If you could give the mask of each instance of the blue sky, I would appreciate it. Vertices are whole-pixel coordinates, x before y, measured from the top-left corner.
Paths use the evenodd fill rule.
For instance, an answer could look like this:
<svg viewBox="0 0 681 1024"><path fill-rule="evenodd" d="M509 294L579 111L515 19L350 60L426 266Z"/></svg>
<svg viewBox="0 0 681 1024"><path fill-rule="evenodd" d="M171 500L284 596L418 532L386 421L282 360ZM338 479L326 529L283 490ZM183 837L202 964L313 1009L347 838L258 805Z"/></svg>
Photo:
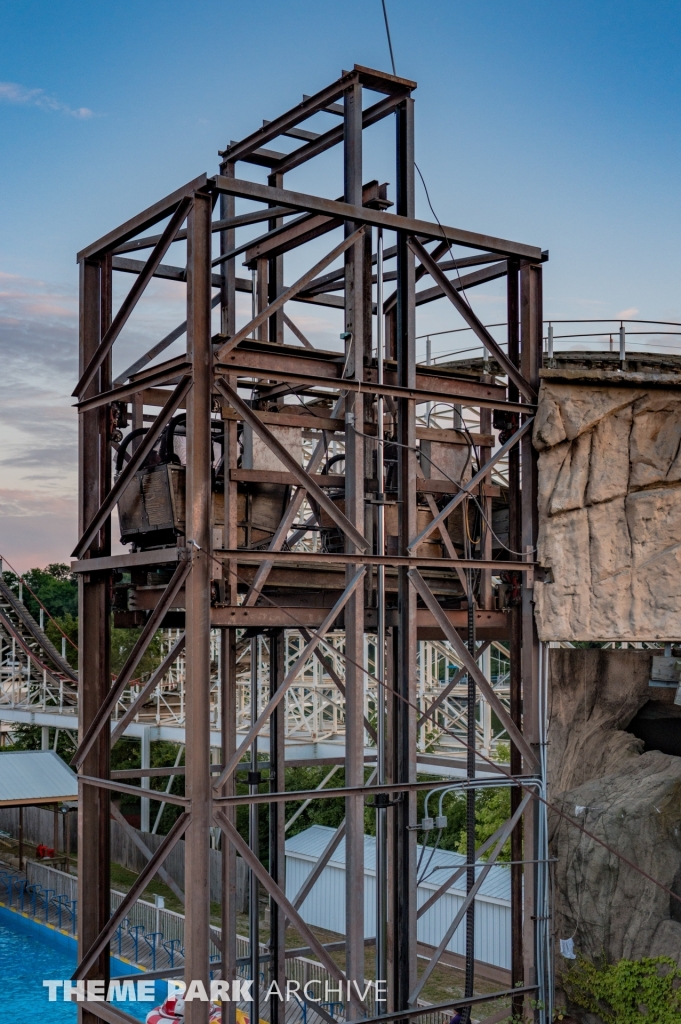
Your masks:
<svg viewBox="0 0 681 1024"><path fill-rule="evenodd" d="M216 151L329 82L354 63L390 69L380 1L253 0L249 3L160 0L99 3L0 1L0 385L0 552L23 567L66 558L75 534L75 424L69 398L76 372L77 249L202 170L217 170ZM439 218L444 222L536 244L552 252L544 280L547 317L611 317L625 313L647 319L681 319L681 299L678 295L681 161L679 55L681 8L675 3L487 1L473 4L449 0L387 0L398 73L416 80L416 154ZM174 325L178 299L166 285L151 293L123 347L124 354L157 337L158 323ZM342 191L335 153L316 170L291 173L289 186L336 196ZM367 174L392 181L388 126L367 139ZM491 286L476 293L477 307L487 319L503 319L500 289ZM452 313L434 305L422 323L425 330L447 329ZM321 341L337 328L334 323L310 316L305 327ZM420 185L417 213L431 218Z"/></svg>

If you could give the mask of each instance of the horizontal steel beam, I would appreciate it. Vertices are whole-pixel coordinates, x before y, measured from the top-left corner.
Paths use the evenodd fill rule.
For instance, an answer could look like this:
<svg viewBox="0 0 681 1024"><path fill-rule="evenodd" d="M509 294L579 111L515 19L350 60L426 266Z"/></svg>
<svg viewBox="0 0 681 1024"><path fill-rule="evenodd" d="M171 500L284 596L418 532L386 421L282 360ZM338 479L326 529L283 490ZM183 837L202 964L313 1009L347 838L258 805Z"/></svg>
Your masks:
<svg viewBox="0 0 681 1024"><path fill-rule="evenodd" d="M110 250L134 237L138 233L156 224L172 213L181 200L205 188L208 180L204 172L199 176L111 231L79 252L77 256L77 262L94 257L102 256Z"/></svg>
<svg viewBox="0 0 681 1024"><path fill-rule="evenodd" d="M304 568L308 566L342 566L354 564L370 566L383 565L394 568L403 567L421 567L446 571L454 571L454 564L450 559L415 556L379 555L356 553L325 553L317 552L253 550L244 548L216 550L216 556L226 560L230 559L240 564L257 564L265 560L271 560L276 564L294 564ZM537 568L537 562L514 562L495 559L472 559L458 558L455 563L459 568L490 569L495 571L532 572Z"/></svg>
<svg viewBox="0 0 681 1024"><path fill-rule="evenodd" d="M314 350L306 350L293 346L282 346L265 343L253 344L251 339L243 338L238 350L228 352L224 358L221 350L218 354L218 369L228 367L230 376L236 372L246 376L265 377L270 380L295 381L313 384L342 382L344 389L348 381L343 375L344 357L337 353ZM418 364L414 391L450 397L448 401L473 405L481 401L506 401L506 389L502 385L468 379L446 370L438 372L438 368ZM361 387L364 393L377 394L376 368L368 366ZM383 387L389 391L397 386L397 370L389 361L385 366ZM352 390L357 390L357 381ZM324 378L323 382L315 378ZM523 411L528 411L524 404Z"/></svg>
<svg viewBox="0 0 681 1024"><path fill-rule="evenodd" d="M140 787L128 785L122 782L93 776L79 775L78 779L81 784L139 797L145 797L187 808L191 802L189 798L183 797L163 791L144 790Z"/></svg>
<svg viewBox="0 0 681 1024"><path fill-rule="evenodd" d="M250 628L262 630L277 627L303 630L320 628L328 611L328 606L318 605L314 607L304 606L239 606L212 607L211 612L211 627L216 628ZM481 636L492 633L495 638L505 638L510 630L506 613L497 611L475 610L476 629ZM439 636L447 636L439 628L436 620L427 609L416 609L417 631L437 632ZM454 629L465 632L467 628L467 611L448 609L445 614ZM376 627L376 611L370 607L365 609L365 628L368 633ZM386 622L388 626L398 626L397 609L387 609Z"/></svg>
<svg viewBox="0 0 681 1024"><path fill-rule="evenodd" d="M159 264L152 276L158 278L175 281L179 283L187 283L187 271L185 267L178 267L166 264ZM114 257L112 261L112 269L120 272L136 274L141 273L146 265L144 261L118 257ZM220 274L212 274L212 288L221 287L222 281ZM180 231L174 240L179 240ZM186 230L181 233L186 235Z"/></svg>
<svg viewBox="0 0 681 1024"><path fill-rule="evenodd" d="M397 794L404 792L426 792L435 788L432 778L430 781L420 781L409 783L395 783L375 784L370 787L363 786L329 788L325 790L305 790L247 794L226 796L213 796L213 804L221 806L236 806L254 803L291 802L293 792L295 801L311 798L315 800L320 799L336 799L340 797L352 797L361 796L369 800L378 793ZM522 789L537 789L541 781L535 775L513 775L502 770L501 774L515 787ZM448 788L458 787L464 790L468 785L466 778L457 783L445 782ZM490 785L490 789L497 780L493 779Z"/></svg>
<svg viewBox="0 0 681 1024"><path fill-rule="evenodd" d="M305 96L300 104L271 121L264 123L259 129L239 142L233 143L219 154L228 162L234 163L239 160L244 160L254 151L289 131L318 112L326 110L333 113L341 113L343 106L335 103L351 85L358 81L368 89L390 95L397 95L401 98L409 94L416 86L416 82L355 64L353 71L344 72L340 78L312 96Z"/></svg>
<svg viewBox="0 0 681 1024"><path fill-rule="evenodd" d="M451 227L372 209L321 198L308 194L281 189L244 180L217 175L209 181L219 192L243 198L272 203L296 209L320 213L358 224L368 224L391 231L399 231L439 241L444 237L453 244L495 252L505 256L518 256L539 262L543 256L539 247L518 243L493 236Z"/></svg>
<svg viewBox="0 0 681 1024"><path fill-rule="evenodd" d="M489 385L490 398L472 396L466 384L453 378L449 389L445 390L444 385L447 381L443 378L435 378L435 385L429 385L430 376L418 374L416 379L423 387L410 388L364 381L348 378L328 378L323 380L318 377L293 371L278 370L269 372L270 380L276 375L279 381L298 383L309 389L333 387L341 391L409 399L421 404L428 402L439 402L477 406L484 408L499 409L525 414L534 411L535 407L494 397L501 389ZM258 367L247 367L243 363L239 366L238 375L267 379L267 372ZM231 353L227 361L216 366L216 373L234 377L234 371L229 362Z"/></svg>
<svg viewBox="0 0 681 1024"><path fill-rule="evenodd" d="M211 232L216 232L258 223L276 217L291 215L290 209L282 207L254 211L211 223ZM159 239L160 235L146 236L121 245L114 250L114 269L126 269L117 266L115 256L122 253L131 252L153 247ZM181 229L176 236L177 241L187 239L187 229Z"/></svg>
<svg viewBox="0 0 681 1024"><path fill-rule="evenodd" d="M148 565L165 565L174 563L187 556L187 549L183 547L170 547L148 551L130 552L108 556L100 556L90 559L72 560L70 568L73 573L107 572L127 568L133 568Z"/></svg>
<svg viewBox="0 0 681 1024"><path fill-rule="evenodd" d="M132 383L117 387L74 404L79 411L83 412L116 402L126 401L141 391L147 389L175 383L178 377L191 368L191 363L182 359L178 367L158 369L156 372L150 371L144 376L137 379Z"/></svg>

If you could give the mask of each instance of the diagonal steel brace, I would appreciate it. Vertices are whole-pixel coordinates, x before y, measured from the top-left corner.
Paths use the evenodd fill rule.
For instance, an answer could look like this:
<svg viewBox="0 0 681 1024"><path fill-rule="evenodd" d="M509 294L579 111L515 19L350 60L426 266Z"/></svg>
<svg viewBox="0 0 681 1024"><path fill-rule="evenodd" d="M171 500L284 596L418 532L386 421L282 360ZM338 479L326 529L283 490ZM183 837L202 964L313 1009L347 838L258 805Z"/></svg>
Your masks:
<svg viewBox="0 0 681 1024"><path fill-rule="evenodd" d="M253 412L224 379L218 378L215 382L215 386L243 419L274 453L304 488L327 513L344 533L361 552L367 551L368 543L361 533L356 529L316 482L312 476L296 461L290 453Z"/></svg>
<svg viewBox="0 0 681 1024"><path fill-rule="evenodd" d="M121 495L127 487L135 473L152 450L164 427L186 396L192 385L190 376L184 376L166 402L138 447L110 490L82 536L72 554L73 558L82 558L98 531L109 516Z"/></svg>
<svg viewBox="0 0 681 1024"><path fill-rule="evenodd" d="M72 980L81 980L85 977L115 933L120 923L140 896L148 884L187 829L191 821L191 812L185 812L176 821L162 843L143 869L122 901L80 962L72 976Z"/></svg>
<svg viewBox="0 0 681 1024"><path fill-rule="evenodd" d="M422 989L463 919L469 907L499 855L511 832L519 820L526 806L533 796L531 792L526 794L512 817L505 823L498 842L489 859L481 870L474 884L468 892L430 961L426 966L409 998L409 1004L414 1005Z"/></svg>
<svg viewBox="0 0 681 1024"><path fill-rule="evenodd" d="M489 353L495 358L507 375L529 402L535 402L537 397L535 391L506 354L467 304L461 297L442 269L424 247L413 236L408 239L408 245L431 276L480 340Z"/></svg>
<svg viewBox="0 0 681 1024"><path fill-rule="evenodd" d="M181 200L149 257L142 271L134 283L82 375L74 391L72 396L81 397L93 379L97 371L109 352L159 265L192 207L193 198L189 196Z"/></svg>
<svg viewBox="0 0 681 1024"><path fill-rule="evenodd" d="M442 630L447 640L452 644L459 659L501 721L511 740L526 759L527 765L536 770L539 766L536 757L529 744L513 720L497 694L480 669L444 612L439 603L417 569L410 569L407 574L411 582L434 617L437 624Z"/></svg>
<svg viewBox="0 0 681 1024"><path fill-rule="evenodd" d="M345 239L297 281L283 292L254 318L218 349L215 355L218 361L223 360L227 354L272 316L276 311L284 306L286 302L292 300L315 276L329 265L343 253L362 236L364 229L360 228ZM226 257L219 257L217 262Z"/></svg>
<svg viewBox="0 0 681 1024"><path fill-rule="evenodd" d="M114 683L99 708L81 742L70 764L80 767L128 683L166 613L183 584L191 568L191 561L183 561L178 564L168 585L144 627L134 647Z"/></svg>
<svg viewBox="0 0 681 1024"><path fill-rule="evenodd" d="M110 742L112 747L124 732L127 725L132 719L162 678L184 649L187 636L183 633L158 667L152 674L147 682L141 689L135 700L126 711L122 718L118 720L111 734Z"/></svg>
<svg viewBox="0 0 681 1024"><path fill-rule="evenodd" d="M248 866L289 919L301 936L305 939L320 961L334 978L341 982L345 981L345 974L336 963L302 918L298 911L286 897L267 870L261 863L223 811L217 809L214 813L214 818L223 830L227 838L238 851Z"/></svg>
<svg viewBox="0 0 681 1024"><path fill-rule="evenodd" d="M355 574L338 600L293 665L255 723L249 729L244 739L227 764L213 786L214 790L219 791L238 765L244 753L251 745L254 738L258 735L285 694L297 677L302 667L324 637L364 577L366 569L362 566Z"/></svg>
<svg viewBox="0 0 681 1024"><path fill-rule="evenodd" d="M425 538L429 536L431 532L439 526L463 500L471 494L477 485L483 481L497 462L504 457L507 453L526 433L534 421L534 417L529 417L516 433L499 449L468 483L461 487L459 492L408 545L409 554L415 554L418 547Z"/></svg>

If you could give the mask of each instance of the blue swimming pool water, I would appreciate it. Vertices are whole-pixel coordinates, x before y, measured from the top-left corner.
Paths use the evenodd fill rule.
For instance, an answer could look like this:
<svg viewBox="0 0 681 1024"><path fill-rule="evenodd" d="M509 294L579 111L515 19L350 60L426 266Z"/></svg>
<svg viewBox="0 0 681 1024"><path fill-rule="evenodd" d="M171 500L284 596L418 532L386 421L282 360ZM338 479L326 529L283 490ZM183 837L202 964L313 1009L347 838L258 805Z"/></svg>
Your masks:
<svg viewBox="0 0 681 1024"><path fill-rule="evenodd" d="M0 913L0 989L2 996L0 1019L5 1024L26 1024L30 1021L48 1021L52 1024L74 1024L77 1020L77 1007L75 1003L64 1002L59 992L57 1002L48 1002L48 989L43 987L43 979L64 979L70 977L76 965L75 950L68 941L42 926L16 918L8 910ZM122 1002L116 1005L139 1020L144 1020L150 1009L168 993L166 983L160 982L156 986L157 998L151 1003ZM123 973L123 965L112 962L112 976Z"/></svg>

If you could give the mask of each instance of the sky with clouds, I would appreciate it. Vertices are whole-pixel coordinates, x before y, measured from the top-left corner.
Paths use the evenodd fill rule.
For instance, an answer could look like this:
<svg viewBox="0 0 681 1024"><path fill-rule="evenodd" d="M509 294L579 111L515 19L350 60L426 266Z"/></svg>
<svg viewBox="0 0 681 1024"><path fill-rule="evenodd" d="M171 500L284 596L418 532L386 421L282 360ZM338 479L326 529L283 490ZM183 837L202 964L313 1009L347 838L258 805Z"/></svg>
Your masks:
<svg viewBox="0 0 681 1024"><path fill-rule="evenodd" d="M217 171L217 151L323 86L355 63L390 70L380 0L285 0L253 0L249 3L164 0L110 0L106 5L74 0L0 0L0 553L19 569L68 558L76 533L76 426L70 398L77 366L77 252L84 245L198 173ZM681 219L680 7L674 2L534 1L387 0L398 74L416 79L416 156L438 216L442 222L537 244L552 254L544 275L546 317L628 317L681 320L679 231ZM183 319L181 289L167 282L154 282L117 344L120 369ZM337 151L287 176L288 187L336 196L343 192ZM394 182L389 123L367 132L364 177ZM295 312L300 326L320 346L337 341L339 322L319 306ZM501 285L475 291L474 306L489 323L505 318ZM450 329L454 313L439 303L423 308L418 333ZM421 182L417 186L417 214L431 219ZM434 351L445 351L453 342L446 336L433 341ZM117 283L118 299L131 281Z"/></svg>

